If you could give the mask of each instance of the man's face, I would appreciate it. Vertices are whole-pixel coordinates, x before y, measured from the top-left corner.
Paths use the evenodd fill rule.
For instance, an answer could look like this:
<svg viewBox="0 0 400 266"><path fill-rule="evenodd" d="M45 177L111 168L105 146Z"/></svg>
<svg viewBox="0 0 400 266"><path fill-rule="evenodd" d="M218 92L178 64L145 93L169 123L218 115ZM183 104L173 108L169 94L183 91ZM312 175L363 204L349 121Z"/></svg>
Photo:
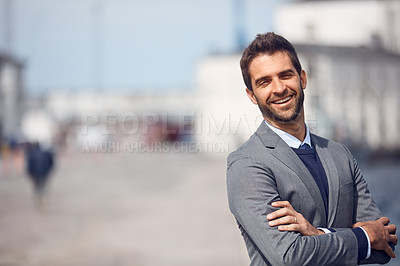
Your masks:
<svg viewBox="0 0 400 266"><path fill-rule="evenodd" d="M270 124L275 125L300 119L304 119L303 111L304 91L306 84L306 75L303 70L300 76L295 69L288 55L283 52L278 52L271 55L263 54L254 58L249 67L253 92L246 88L247 94L251 101L259 106L263 116Z"/></svg>

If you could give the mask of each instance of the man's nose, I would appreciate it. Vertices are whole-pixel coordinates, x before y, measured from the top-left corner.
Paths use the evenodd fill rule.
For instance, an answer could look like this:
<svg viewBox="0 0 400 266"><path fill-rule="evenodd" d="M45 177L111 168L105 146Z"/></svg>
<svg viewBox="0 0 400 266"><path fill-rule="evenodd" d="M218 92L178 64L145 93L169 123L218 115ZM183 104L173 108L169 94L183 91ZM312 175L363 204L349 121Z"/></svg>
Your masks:
<svg viewBox="0 0 400 266"><path fill-rule="evenodd" d="M285 84L279 79L276 79L272 81L272 87L273 91L271 92L275 93L280 94L284 92L286 88Z"/></svg>

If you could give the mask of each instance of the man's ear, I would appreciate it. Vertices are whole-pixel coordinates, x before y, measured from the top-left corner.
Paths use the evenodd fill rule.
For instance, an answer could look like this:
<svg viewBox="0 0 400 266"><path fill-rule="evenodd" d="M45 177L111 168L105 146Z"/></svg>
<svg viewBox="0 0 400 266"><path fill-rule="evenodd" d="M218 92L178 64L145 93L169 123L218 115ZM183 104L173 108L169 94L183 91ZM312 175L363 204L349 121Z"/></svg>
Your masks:
<svg viewBox="0 0 400 266"><path fill-rule="evenodd" d="M251 89L246 88L246 93L248 97L251 101L252 103L257 105L258 104L255 96L253 92L254 91L249 90Z"/></svg>
<svg viewBox="0 0 400 266"><path fill-rule="evenodd" d="M302 69L300 76L301 82L301 86L303 90L305 90L307 85L307 75L305 71L303 70Z"/></svg>

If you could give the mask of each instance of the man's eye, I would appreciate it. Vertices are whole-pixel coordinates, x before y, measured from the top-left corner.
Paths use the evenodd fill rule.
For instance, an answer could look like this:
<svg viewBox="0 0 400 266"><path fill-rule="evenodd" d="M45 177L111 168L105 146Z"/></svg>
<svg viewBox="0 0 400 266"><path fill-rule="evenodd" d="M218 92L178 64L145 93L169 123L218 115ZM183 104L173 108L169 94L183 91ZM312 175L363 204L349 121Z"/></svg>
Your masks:
<svg viewBox="0 0 400 266"><path fill-rule="evenodd" d="M294 75L290 74L286 74L281 77L283 79L289 79Z"/></svg>

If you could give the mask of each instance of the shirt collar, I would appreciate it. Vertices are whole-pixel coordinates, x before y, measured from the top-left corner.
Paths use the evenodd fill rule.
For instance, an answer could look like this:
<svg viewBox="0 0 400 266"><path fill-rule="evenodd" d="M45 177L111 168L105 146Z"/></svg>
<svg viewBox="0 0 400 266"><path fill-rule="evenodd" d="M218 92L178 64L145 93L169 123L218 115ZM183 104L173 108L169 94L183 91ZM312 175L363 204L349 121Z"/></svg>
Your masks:
<svg viewBox="0 0 400 266"><path fill-rule="evenodd" d="M303 142L302 142L298 139L292 135L286 132L271 125L267 122L264 120L268 127L284 140L286 144L292 148L296 148L297 149L303 144L307 144L311 147L312 147L311 143L311 139L309 130L306 124L306 136Z"/></svg>

